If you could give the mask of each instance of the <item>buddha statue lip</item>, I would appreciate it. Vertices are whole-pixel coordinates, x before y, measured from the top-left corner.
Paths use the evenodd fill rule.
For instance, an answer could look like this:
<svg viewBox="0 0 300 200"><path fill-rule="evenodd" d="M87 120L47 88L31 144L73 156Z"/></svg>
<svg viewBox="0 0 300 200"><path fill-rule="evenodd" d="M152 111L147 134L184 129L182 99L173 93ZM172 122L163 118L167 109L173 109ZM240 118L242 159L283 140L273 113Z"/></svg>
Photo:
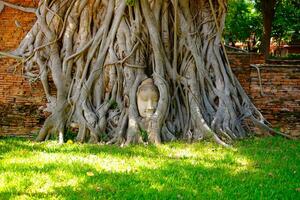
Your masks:
<svg viewBox="0 0 300 200"><path fill-rule="evenodd" d="M146 109L144 113L145 113L145 118L150 118L154 113L156 109L152 108L154 109Z"/></svg>
<svg viewBox="0 0 300 200"><path fill-rule="evenodd" d="M154 84L153 80L150 78L148 78L144 80L140 85L137 92L137 104L139 113L141 117L148 119L153 115L156 109L158 102L159 97L159 93L157 88Z"/></svg>

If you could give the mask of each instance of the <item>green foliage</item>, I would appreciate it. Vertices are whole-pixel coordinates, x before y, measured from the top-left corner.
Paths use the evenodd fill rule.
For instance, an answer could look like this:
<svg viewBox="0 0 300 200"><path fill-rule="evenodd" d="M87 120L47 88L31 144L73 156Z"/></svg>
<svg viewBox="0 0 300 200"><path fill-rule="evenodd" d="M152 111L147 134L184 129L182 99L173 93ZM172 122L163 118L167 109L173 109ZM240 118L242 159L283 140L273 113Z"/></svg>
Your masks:
<svg viewBox="0 0 300 200"><path fill-rule="evenodd" d="M100 141L108 142L109 141L109 137L108 137L107 133L103 132L104 133L100 133L100 139L99 137Z"/></svg>
<svg viewBox="0 0 300 200"><path fill-rule="evenodd" d="M290 41L293 34L295 33L297 34L300 30L300 25L299 21L300 17L300 5L299 0L276 0L275 5L275 14L272 25L272 34L271 36L276 38L278 41L283 40ZM261 12L263 12L262 9L261 4L261 0L254 0L255 4L255 8Z"/></svg>
<svg viewBox="0 0 300 200"><path fill-rule="evenodd" d="M77 133L73 130L69 128L67 129L66 130L64 134L64 141L66 142L70 140L73 141L75 141L75 139L77 135Z"/></svg>
<svg viewBox="0 0 300 200"><path fill-rule="evenodd" d="M256 9L254 4L252 1L248 0L229 0L228 3L228 11L226 19L225 24L224 36L226 41L234 41L232 42L239 41L244 42L249 38L251 34L255 34L256 36L260 36L262 32L262 18L260 12Z"/></svg>
<svg viewBox="0 0 300 200"><path fill-rule="evenodd" d="M233 42L238 41L245 42L251 34L255 33L257 39L259 40L262 36L263 25L262 12L268 12L263 10L261 0L228 0L228 12L226 20L224 34L225 40ZM289 42L293 40L300 41L300 25L299 21L300 17L300 4L298 0L275 0L275 15L273 19L271 37L273 37L279 42L283 40ZM268 4L264 5L267 6Z"/></svg>
<svg viewBox="0 0 300 200"><path fill-rule="evenodd" d="M134 6L135 5L135 1L137 0L126 0L126 4L129 6Z"/></svg>
<svg viewBox="0 0 300 200"><path fill-rule="evenodd" d="M35 143L17 138L0 140L0 199L113 199L299 199L300 195L299 189L300 185L300 145L299 141L286 140L278 137L260 139L256 138L239 142L232 148L224 148L209 142L189 144L176 142L158 146L131 146L123 148L115 146L79 144L69 144L59 145L55 142Z"/></svg>
<svg viewBox="0 0 300 200"><path fill-rule="evenodd" d="M143 141L146 142L148 141L148 132L146 130L142 129L140 130L140 134L141 136Z"/></svg>
<svg viewBox="0 0 300 200"><path fill-rule="evenodd" d="M286 60L300 60L300 54L288 54L287 56L283 57L279 56L281 57L272 56L270 57L271 59Z"/></svg>
<svg viewBox="0 0 300 200"><path fill-rule="evenodd" d="M292 60L300 60L300 54L288 54L287 59Z"/></svg>
<svg viewBox="0 0 300 200"><path fill-rule="evenodd" d="M275 15L272 28L272 36L276 38L276 39L280 41L281 40L290 41L293 33L298 32L300 31L300 4L298 0L279 0L276 6L275 11Z"/></svg>
<svg viewBox="0 0 300 200"><path fill-rule="evenodd" d="M110 107L111 109L115 109L118 108L118 103L115 101L111 101L110 103Z"/></svg>

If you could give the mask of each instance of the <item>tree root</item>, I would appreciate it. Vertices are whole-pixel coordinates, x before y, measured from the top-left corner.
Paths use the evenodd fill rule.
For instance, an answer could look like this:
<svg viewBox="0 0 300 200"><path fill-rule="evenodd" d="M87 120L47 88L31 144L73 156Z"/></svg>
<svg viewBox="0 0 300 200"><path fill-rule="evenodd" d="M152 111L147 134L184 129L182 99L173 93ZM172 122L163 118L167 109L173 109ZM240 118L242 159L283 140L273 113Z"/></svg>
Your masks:
<svg viewBox="0 0 300 200"><path fill-rule="evenodd" d="M35 13L36 11L36 9L34 8L20 6L7 2L6 2L2 0L0 0L0 4L2 4L11 8L19 10L25 12L31 13Z"/></svg>
<svg viewBox="0 0 300 200"><path fill-rule="evenodd" d="M133 6L127 5L125 0L48 0L40 2L37 10L21 8L25 11L36 12L38 20L11 57L23 59L27 73L41 78L49 104L47 109L52 115L46 121L36 140L42 141L48 138L50 132L59 134L60 142L63 141L64 130L73 124L78 124L77 142L103 143L124 145L149 142L157 144L178 139L199 140L211 138L220 145L227 146L231 140L244 138L248 136L249 127L254 123L261 128L271 130L268 126L262 123L263 117L250 100L231 71L228 59L221 41L221 31L223 30L226 10L226 0L212 1L189 0L175 1L144 0L136 1ZM137 91L140 84L147 77L152 78L159 92L158 104L151 120L142 118L138 110L137 99ZM54 82L55 88L49 88L49 81ZM248 123L248 118L252 123Z"/></svg>

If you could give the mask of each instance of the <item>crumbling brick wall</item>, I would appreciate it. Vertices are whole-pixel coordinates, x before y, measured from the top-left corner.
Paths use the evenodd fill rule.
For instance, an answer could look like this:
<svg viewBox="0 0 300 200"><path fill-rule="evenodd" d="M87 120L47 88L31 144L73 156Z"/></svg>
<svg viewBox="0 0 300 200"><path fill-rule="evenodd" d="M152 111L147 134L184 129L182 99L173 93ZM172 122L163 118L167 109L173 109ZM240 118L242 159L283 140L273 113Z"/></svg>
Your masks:
<svg viewBox="0 0 300 200"><path fill-rule="evenodd" d="M259 67L260 70L261 86L260 88L259 75L255 68L251 68L250 79L250 83L251 85L249 93L251 98L261 111L266 119L275 127L279 128L283 131L292 135L296 136L300 136L300 63L291 65L282 63L280 64L273 64L267 65L263 65Z"/></svg>
<svg viewBox="0 0 300 200"><path fill-rule="evenodd" d="M27 13L14 9L5 6L3 10L0 14L0 51L9 50L11 50L18 46L18 44L20 41L30 29L31 27L34 23L36 19L35 15L32 13ZM37 5L37 0L6 0L6 2L14 3L15 4L25 6L36 7Z"/></svg>
<svg viewBox="0 0 300 200"><path fill-rule="evenodd" d="M40 126L43 122L44 118L43 113L40 112L38 108L45 103L42 87L40 83L34 83L30 84L22 75L22 67L14 59L0 58L0 134L24 134L29 132ZM9 51L15 49L34 23L36 19L35 15L30 13L26 13L7 7L6 6L0 14L0 51ZM10 0L6 2L14 3L19 5L35 7L38 2L34 0Z"/></svg>
<svg viewBox="0 0 300 200"><path fill-rule="evenodd" d="M251 53L244 53L228 52L228 56L230 63L230 65L234 73L237 77L243 87L246 91L248 95L250 95L249 90L250 92L251 82L250 76L251 72L250 64L260 64L264 63L264 58L263 54Z"/></svg>
<svg viewBox="0 0 300 200"><path fill-rule="evenodd" d="M295 136L300 136L300 61L284 61L272 60L268 61L268 64L262 65L258 65L260 73L258 72L256 68L249 65L254 64L264 64L264 58L262 54L248 53L239 53L229 52L228 55L232 69L246 92L265 117L275 128L279 128L283 131ZM260 83L259 79L261 79L261 87Z"/></svg>

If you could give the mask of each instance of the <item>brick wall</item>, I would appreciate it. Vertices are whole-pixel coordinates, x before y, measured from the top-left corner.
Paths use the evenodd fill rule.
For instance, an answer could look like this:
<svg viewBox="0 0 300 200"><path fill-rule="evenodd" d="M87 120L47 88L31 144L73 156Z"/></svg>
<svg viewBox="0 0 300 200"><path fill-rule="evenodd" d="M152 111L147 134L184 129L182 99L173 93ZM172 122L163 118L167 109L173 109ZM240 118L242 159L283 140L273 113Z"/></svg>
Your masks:
<svg viewBox="0 0 300 200"><path fill-rule="evenodd" d="M300 66L296 63L292 63L293 65L282 63L280 67L274 62L270 63L270 66L264 66L260 67L261 71L262 85L264 96L261 95L257 70L249 65L252 64L259 64L263 63L263 56L259 54L237 53L228 53L229 60L233 71L254 103L262 112L269 121L275 126L281 127L294 135L299 134L300 124L299 120L300 118ZM22 76L22 72L20 67L15 70L16 61L0 57L0 134L26 134L42 125L45 118L43 113L37 109L46 102L45 101L40 83L29 84ZM21 40L36 20L34 15L11 9L7 7L0 13L0 51L8 51L16 48ZM35 6L36 1L30 0L10 0L9 2L16 3L26 6Z"/></svg>
<svg viewBox="0 0 300 200"><path fill-rule="evenodd" d="M227 53L230 63L230 64L233 69L236 68L242 68L247 67L251 64L260 64L264 63L264 56L263 54L251 53L229 52Z"/></svg>
<svg viewBox="0 0 300 200"><path fill-rule="evenodd" d="M5 6L4 10L0 13L0 51L7 50L11 50L18 46L19 41L22 39L34 23L36 19L34 14L30 13L26 13L18 10L9 8L10 7ZM6 2L14 3L15 4L25 6L36 7L37 3L36 4L37 0L6 0Z"/></svg>
<svg viewBox="0 0 300 200"><path fill-rule="evenodd" d="M243 87L246 91L248 95L250 95L249 90L250 92L250 83L251 85L250 77L251 71L250 64L260 64L264 63L264 58L263 54L249 53L244 53L228 52L228 56L230 63L230 65L234 73L237 77Z"/></svg>
<svg viewBox="0 0 300 200"><path fill-rule="evenodd" d="M295 136L300 136L300 63L292 65L283 63L279 64L269 64L259 66L260 72L261 82L262 87L260 87L259 80L259 76L256 68L251 67L250 82L251 86L248 92L255 105L260 109L266 119L275 127L280 127L283 131Z"/></svg>
<svg viewBox="0 0 300 200"><path fill-rule="evenodd" d="M269 60L265 65L260 65L264 63L264 58L262 54L248 53L239 53L229 52L228 55L232 69L235 74L248 95L249 95L253 102L259 109L267 120L275 127L281 128L283 131L295 136L300 136L300 61L287 61ZM251 67L250 64L258 64L260 72L259 73L255 67ZM260 74L262 88L260 86L259 79L259 75Z"/></svg>
<svg viewBox="0 0 300 200"><path fill-rule="evenodd" d="M11 134L22 134L30 132L42 124L44 119L43 114L38 109L44 102L41 84L37 83L29 84L29 82L22 77L22 73L21 66L15 67L18 63L12 59L0 58L0 131L0 135L8 133ZM26 13L7 7L0 13L0 51L7 51L15 49L34 23L36 19L34 14ZM35 7L38 1L32 0L5 0L8 2L14 3L19 5Z"/></svg>

